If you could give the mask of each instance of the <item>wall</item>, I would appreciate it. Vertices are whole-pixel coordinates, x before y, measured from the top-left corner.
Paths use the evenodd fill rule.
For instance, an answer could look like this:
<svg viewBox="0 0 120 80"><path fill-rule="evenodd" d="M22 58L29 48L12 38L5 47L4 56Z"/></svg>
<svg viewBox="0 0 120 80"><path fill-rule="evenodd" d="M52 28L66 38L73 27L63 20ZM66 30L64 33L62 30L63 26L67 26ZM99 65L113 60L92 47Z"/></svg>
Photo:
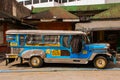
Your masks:
<svg viewBox="0 0 120 80"><path fill-rule="evenodd" d="M12 12L13 16L15 16L20 19L21 18L25 17L30 15L31 11L27 8L23 6L23 5L18 3L15 1L14 0L12 6L12 10L13 14Z"/></svg>
<svg viewBox="0 0 120 80"><path fill-rule="evenodd" d="M7 46L6 37L5 32L6 30L15 29L13 30L18 29L24 29L25 31L25 27L21 26L17 24L8 23L4 23L1 25L0 26L0 56L4 54L1 54L1 53L5 53L7 49L8 52L10 52L10 50ZM26 27L26 29L27 29L27 28Z"/></svg>
<svg viewBox="0 0 120 80"><path fill-rule="evenodd" d="M54 6L54 2L47 2L43 3L39 3L37 4L25 5L25 7L28 7L26 8L31 9L32 7L36 7L34 8L39 7L47 7L45 6L49 7L53 7Z"/></svg>
<svg viewBox="0 0 120 80"><path fill-rule="evenodd" d="M120 4L120 0L106 0L106 3L118 3L119 2Z"/></svg>
<svg viewBox="0 0 120 80"><path fill-rule="evenodd" d="M67 23L61 22L41 22L43 23L39 23L37 27L37 29L44 30L72 30L73 28L72 27L72 23L66 22Z"/></svg>
<svg viewBox="0 0 120 80"><path fill-rule="evenodd" d="M4 26L0 25L0 44L4 43L3 42L3 27Z"/></svg>
<svg viewBox="0 0 120 80"><path fill-rule="evenodd" d="M100 4L105 4L105 0L79 0L81 1L70 2L62 4L65 6L69 6L80 5L87 5Z"/></svg>
<svg viewBox="0 0 120 80"><path fill-rule="evenodd" d="M0 11L3 11L7 13L12 15L12 1L14 0L0 0Z"/></svg>
<svg viewBox="0 0 120 80"><path fill-rule="evenodd" d="M22 18L26 16L29 16L30 14L30 10L25 7L22 5L16 2L18 1L14 0L0 0L0 11L6 12L8 14L14 16L18 18Z"/></svg>
<svg viewBox="0 0 120 80"><path fill-rule="evenodd" d="M61 6L74 6L74 5L78 6L82 5L86 5L99 4L105 4L105 0L82 0L78 1L68 2L67 3L57 4L57 3L53 1L54 2L48 2L35 4L27 5L23 5L29 9L31 9L32 6L36 8L39 7L48 7Z"/></svg>

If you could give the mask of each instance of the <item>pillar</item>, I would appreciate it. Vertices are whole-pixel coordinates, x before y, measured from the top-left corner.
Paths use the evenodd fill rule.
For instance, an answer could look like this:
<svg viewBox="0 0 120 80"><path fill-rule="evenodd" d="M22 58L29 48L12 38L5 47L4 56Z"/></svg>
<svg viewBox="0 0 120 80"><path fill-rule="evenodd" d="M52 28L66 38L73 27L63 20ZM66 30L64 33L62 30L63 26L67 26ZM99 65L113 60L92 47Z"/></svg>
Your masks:
<svg viewBox="0 0 120 80"><path fill-rule="evenodd" d="M3 43L6 44L6 36L5 32L7 31L7 23L4 23L3 26Z"/></svg>
<svg viewBox="0 0 120 80"><path fill-rule="evenodd" d="M104 41L104 31L100 31L99 33L100 37L99 39L100 41Z"/></svg>

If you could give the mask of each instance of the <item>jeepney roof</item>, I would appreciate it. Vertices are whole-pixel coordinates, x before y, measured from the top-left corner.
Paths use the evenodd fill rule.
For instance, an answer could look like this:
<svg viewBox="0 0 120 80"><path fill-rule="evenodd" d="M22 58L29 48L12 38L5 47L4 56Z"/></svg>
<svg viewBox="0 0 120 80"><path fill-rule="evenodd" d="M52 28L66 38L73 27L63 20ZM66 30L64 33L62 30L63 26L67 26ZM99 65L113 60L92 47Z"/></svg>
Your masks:
<svg viewBox="0 0 120 80"><path fill-rule="evenodd" d="M6 34L36 34L40 35L38 34L47 35L70 35L83 34L87 34L85 32L79 31L72 31L58 30L10 30L6 31Z"/></svg>

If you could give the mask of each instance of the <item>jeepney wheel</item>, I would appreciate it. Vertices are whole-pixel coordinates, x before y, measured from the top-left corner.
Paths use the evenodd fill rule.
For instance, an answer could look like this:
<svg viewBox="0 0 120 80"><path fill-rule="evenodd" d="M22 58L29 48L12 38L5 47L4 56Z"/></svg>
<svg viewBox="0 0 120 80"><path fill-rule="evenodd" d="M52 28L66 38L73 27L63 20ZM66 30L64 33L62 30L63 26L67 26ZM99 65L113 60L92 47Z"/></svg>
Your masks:
<svg viewBox="0 0 120 80"><path fill-rule="evenodd" d="M34 68L38 68L42 66L43 65L43 61L40 57L36 56L35 56L31 58L30 61L30 66Z"/></svg>
<svg viewBox="0 0 120 80"><path fill-rule="evenodd" d="M102 56L97 56L99 57L96 57L94 61L94 65L96 68L103 69L107 66L108 62L106 58Z"/></svg>

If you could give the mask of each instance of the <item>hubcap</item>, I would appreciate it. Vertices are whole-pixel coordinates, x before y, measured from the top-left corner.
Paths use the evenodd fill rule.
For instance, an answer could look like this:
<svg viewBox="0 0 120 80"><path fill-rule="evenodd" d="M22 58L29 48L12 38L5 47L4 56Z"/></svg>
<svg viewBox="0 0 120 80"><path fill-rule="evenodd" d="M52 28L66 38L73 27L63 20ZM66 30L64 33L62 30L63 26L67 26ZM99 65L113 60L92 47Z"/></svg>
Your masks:
<svg viewBox="0 0 120 80"><path fill-rule="evenodd" d="M103 68L106 64L105 60L103 59L98 59L96 63L98 67Z"/></svg>
<svg viewBox="0 0 120 80"><path fill-rule="evenodd" d="M33 64L31 65L38 66L40 62L39 58L35 57L34 57L31 62Z"/></svg>

